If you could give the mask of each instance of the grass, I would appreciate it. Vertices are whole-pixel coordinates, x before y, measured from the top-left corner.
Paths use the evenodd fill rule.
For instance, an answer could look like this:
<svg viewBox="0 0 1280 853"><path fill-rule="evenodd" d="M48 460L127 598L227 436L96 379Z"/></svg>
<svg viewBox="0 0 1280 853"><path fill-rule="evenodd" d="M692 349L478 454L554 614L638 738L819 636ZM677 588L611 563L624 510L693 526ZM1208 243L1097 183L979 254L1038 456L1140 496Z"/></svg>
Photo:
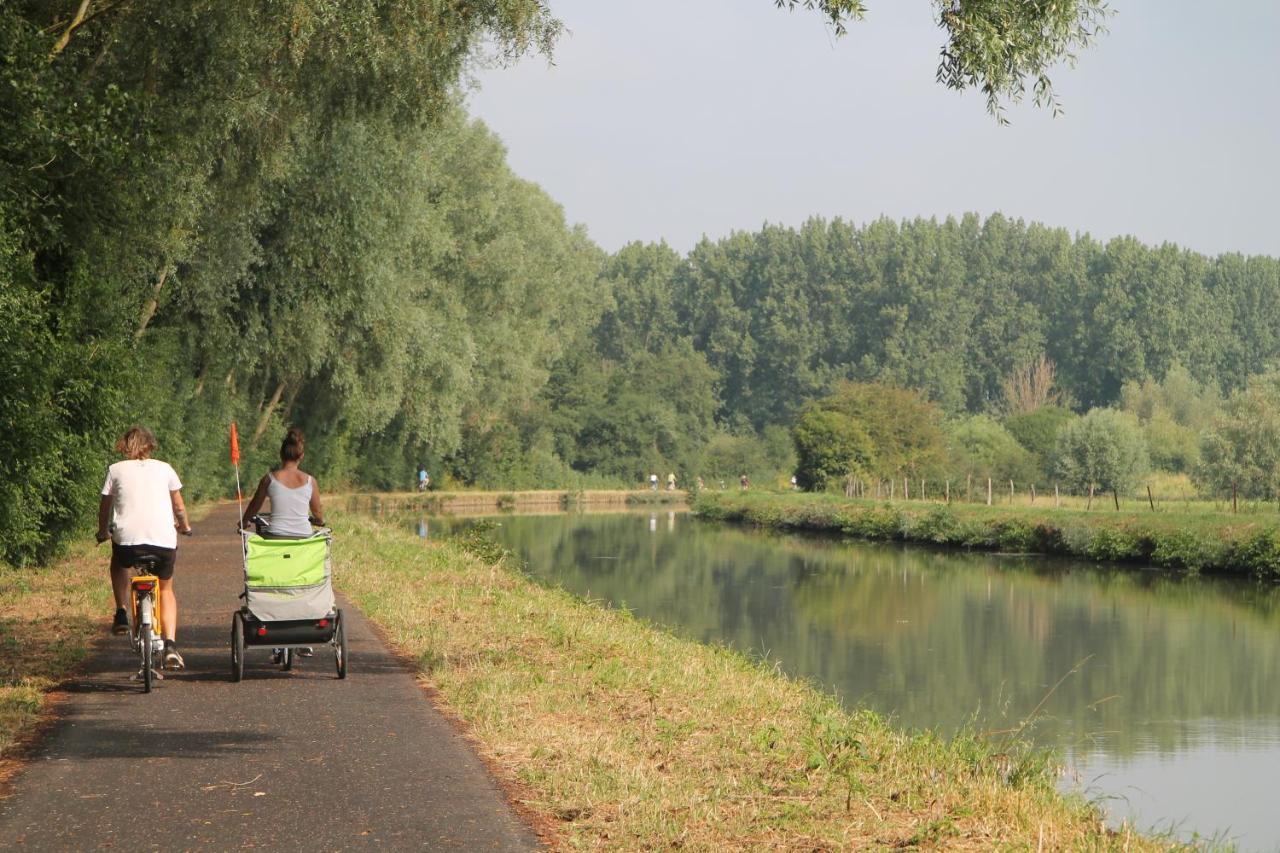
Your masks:
<svg viewBox="0 0 1280 853"><path fill-rule="evenodd" d="M870 710L845 710L833 696L729 650L683 640L619 611L534 582L507 563L499 549L478 539L424 542L387 522L339 513L333 519L337 533L335 572L339 585L417 665L423 681L435 689L499 771L517 782L522 804L549 819L557 846L631 850L672 847L700 850L780 849L801 850L947 846L964 849L1156 849L1160 844L1125 831L1109 833L1092 804L1058 793L1056 767L1049 755L1018 745L995 745L968 734L947 741L931 733L904 733Z"/></svg>
<svg viewBox="0 0 1280 853"><path fill-rule="evenodd" d="M95 550L91 544L78 543L64 560L48 568L20 570L0 565L0 758L12 758L36 727L51 699L50 692L87 654L93 640L104 632L111 610L111 594L106 565L108 557L106 546Z"/></svg>
<svg viewBox="0 0 1280 853"><path fill-rule="evenodd" d="M1111 502L1089 511L1080 508L1022 505L986 505L931 501L882 501L844 498L825 493L701 493L694 501L694 511L705 518L779 528L835 532L859 538L929 543L988 550L1062 554L1098 561L1140 562L1172 569L1240 574L1265 579L1280 579L1280 515L1272 509L1237 514L1207 506L1186 507L1167 505L1155 512L1132 508L1126 512L1114 512Z"/></svg>

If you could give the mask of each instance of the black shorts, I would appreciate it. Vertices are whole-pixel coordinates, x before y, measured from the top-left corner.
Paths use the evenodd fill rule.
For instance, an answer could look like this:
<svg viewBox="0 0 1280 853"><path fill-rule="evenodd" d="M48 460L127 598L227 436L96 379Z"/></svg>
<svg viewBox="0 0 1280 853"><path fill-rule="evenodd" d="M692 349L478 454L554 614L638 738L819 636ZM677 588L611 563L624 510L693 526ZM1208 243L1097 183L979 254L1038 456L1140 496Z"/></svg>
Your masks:
<svg viewBox="0 0 1280 853"><path fill-rule="evenodd" d="M121 545L112 543L112 566L136 566L138 557L153 555L160 558L154 573L159 579L167 581L173 578L176 558L176 548L166 548L149 544L127 545Z"/></svg>

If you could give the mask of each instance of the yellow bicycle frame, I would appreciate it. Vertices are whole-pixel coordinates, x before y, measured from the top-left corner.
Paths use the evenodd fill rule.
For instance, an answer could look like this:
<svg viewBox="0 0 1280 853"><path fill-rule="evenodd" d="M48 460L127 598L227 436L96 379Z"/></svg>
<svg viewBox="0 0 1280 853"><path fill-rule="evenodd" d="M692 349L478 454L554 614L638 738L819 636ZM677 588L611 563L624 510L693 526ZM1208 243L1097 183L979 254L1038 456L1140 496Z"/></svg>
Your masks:
<svg viewBox="0 0 1280 853"><path fill-rule="evenodd" d="M139 606L139 594L138 585L150 583L155 605L152 610L152 620L153 636L159 637L163 635L159 604L159 589L160 579L156 576L148 574L134 576L130 582L130 592L132 617L132 630L135 643L139 638L140 625Z"/></svg>

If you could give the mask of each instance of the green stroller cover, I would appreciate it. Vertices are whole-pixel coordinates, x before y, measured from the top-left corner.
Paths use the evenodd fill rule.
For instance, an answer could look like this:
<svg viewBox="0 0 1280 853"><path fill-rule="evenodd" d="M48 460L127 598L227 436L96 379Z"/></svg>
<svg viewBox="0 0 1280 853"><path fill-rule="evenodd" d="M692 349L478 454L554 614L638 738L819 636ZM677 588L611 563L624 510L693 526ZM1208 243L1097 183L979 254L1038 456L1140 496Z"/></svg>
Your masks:
<svg viewBox="0 0 1280 853"><path fill-rule="evenodd" d="M327 530L306 539L272 539L246 533L244 537L244 553L246 604L253 615L263 621L284 621L322 618L332 613L335 605L331 582L330 536Z"/></svg>

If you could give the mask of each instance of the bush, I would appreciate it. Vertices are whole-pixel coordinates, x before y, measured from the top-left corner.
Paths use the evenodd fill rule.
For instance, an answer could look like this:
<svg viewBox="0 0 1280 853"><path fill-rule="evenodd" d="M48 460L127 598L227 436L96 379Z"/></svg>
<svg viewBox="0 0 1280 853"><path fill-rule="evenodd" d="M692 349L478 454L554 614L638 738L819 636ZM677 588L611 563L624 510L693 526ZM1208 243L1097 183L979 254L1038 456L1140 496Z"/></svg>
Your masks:
<svg viewBox="0 0 1280 853"><path fill-rule="evenodd" d="M838 412L812 407L801 414L793 429L797 460L796 476L799 485L806 490L821 491L842 481L846 476L866 470L872 459L873 445L866 431L850 417Z"/></svg>
<svg viewBox="0 0 1280 853"><path fill-rule="evenodd" d="M1086 415L1064 426L1058 434L1056 469L1064 485L1078 493L1085 493L1092 485L1104 491L1128 493L1134 490L1150 468L1145 442L1136 418L1132 415L1111 409L1093 409Z"/></svg>

